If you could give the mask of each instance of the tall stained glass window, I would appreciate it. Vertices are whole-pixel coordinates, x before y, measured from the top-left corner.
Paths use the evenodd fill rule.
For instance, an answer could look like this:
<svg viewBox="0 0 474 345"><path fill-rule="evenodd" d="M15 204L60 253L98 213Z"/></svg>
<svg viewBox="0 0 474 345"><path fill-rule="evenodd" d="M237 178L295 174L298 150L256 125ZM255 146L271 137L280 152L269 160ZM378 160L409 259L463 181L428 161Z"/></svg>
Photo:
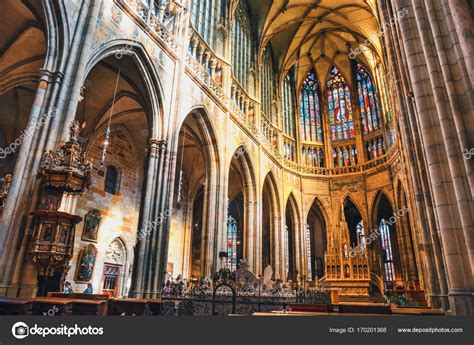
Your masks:
<svg viewBox="0 0 474 345"><path fill-rule="evenodd" d="M295 94L294 81L290 72L285 79L283 83L282 97L283 123L283 130L285 134L293 138L295 137Z"/></svg>
<svg viewBox="0 0 474 345"><path fill-rule="evenodd" d="M313 68L308 74L300 90L300 97L299 101L300 105L300 127L302 138L304 141L323 142L323 133L321 117L321 109L319 91L319 83L315 72Z"/></svg>
<svg viewBox="0 0 474 345"><path fill-rule="evenodd" d="M361 114L362 126L365 135L381 128L382 123L381 112L379 106L375 87L369 74L362 64L357 63L356 70L356 77Z"/></svg>
<svg viewBox="0 0 474 345"><path fill-rule="evenodd" d="M268 120L274 123L274 119L272 117L272 109L271 107L273 98L274 84L274 76L273 61L270 47L267 47L264 53L263 64L261 71L261 95L262 111L266 116Z"/></svg>
<svg viewBox="0 0 474 345"><path fill-rule="evenodd" d="M216 42L215 38L216 34L215 28L217 27L217 24L223 20L222 15L223 15L222 6L222 0L193 0L192 17L192 23L194 28L209 45L214 48Z"/></svg>
<svg viewBox="0 0 474 345"><path fill-rule="evenodd" d="M350 92L346 82L338 69L334 66L330 72L327 85L327 97L328 101L331 136L333 141L354 138L354 124L352 112Z"/></svg>
<svg viewBox="0 0 474 345"><path fill-rule="evenodd" d="M383 263L384 278L386 282L393 282L395 279L395 272L393 260L393 251L391 242L390 229L388 225L385 220L386 219L381 219L379 227L380 236L382 245Z"/></svg>
<svg viewBox="0 0 474 345"><path fill-rule="evenodd" d="M238 242L238 230L237 221L231 216L229 216L227 223L227 257L226 268L234 272L237 268L237 260L238 250L237 246Z"/></svg>
<svg viewBox="0 0 474 345"><path fill-rule="evenodd" d="M249 12L244 1L240 1L238 6L235 11L232 29L233 44L232 67L234 76L245 89L247 89L249 85L249 67L254 63L254 47L255 41L252 34L252 27Z"/></svg>
<svg viewBox="0 0 474 345"><path fill-rule="evenodd" d="M309 275L308 278L309 281L312 281L312 271L311 252L311 240L310 227L307 223L305 226L306 238L306 247L307 263Z"/></svg>

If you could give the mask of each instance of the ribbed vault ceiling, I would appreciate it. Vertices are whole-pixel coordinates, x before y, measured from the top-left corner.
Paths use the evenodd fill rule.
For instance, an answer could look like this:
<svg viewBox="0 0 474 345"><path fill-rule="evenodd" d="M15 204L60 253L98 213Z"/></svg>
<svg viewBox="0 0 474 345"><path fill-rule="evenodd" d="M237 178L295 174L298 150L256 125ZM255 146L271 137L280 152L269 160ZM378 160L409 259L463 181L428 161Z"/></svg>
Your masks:
<svg viewBox="0 0 474 345"><path fill-rule="evenodd" d="M343 74L347 81L350 82L350 49L360 48L362 52L357 59L367 65L373 67L377 58L381 53L381 40L378 34L379 26L376 16L375 0L274 0L273 2L263 1L259 2L250 1L253 13L260 17L265 12L265 18L256 18L256 22L260 25L261 40L260 49L261 54L270 44L278 66L282 79L293 66L297 66L297 85L301 83L312 67L316 70L321 84L325 84L331 66L336 65ZM370 43L368 47L360 46L364 42Z"/></svg>

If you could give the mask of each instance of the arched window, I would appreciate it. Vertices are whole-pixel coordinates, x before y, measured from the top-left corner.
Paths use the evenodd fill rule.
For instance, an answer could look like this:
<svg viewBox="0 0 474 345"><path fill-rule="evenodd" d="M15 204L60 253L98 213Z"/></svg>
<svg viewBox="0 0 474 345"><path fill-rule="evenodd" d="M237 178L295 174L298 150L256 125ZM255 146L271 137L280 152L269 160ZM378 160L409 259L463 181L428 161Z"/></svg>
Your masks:
<svg viewBox="0 0 474 345"><path fill-rule="evenodd" d="M107 193L115 195L118 190L118 173L117 169L113 166L109 165L107 169L105 180L105 186L104 191Z"/></svg>
<svg viewBox="0 0 474 345"><path fill-rule="evenodd" d="M192 23L194 28L209 45L213 48L215 47L215 29L220 21L223 14L222 8L222 4L221 0L193 0L192 19Z"/></svg>
<svg viewBox="0 0 474 345"><path fill-rule="evenodd" d="M238 247L237 249L238 239L238 230L237 221L229 214L227 222L227 257L226 268L233 272L237 269Z"/></svg>
<svg viewBox="0 0 474 345"><path fill-rule="evenodd" d="M394 282L395 278L395 271L392 246L391 239L390 228L383 217L380 222L379 229L382 247L383 260L383 264L384 278L387 283Z"/></svg>
<svg viewBox="0 0 474 345"><path fill-rule="evenodd" d="M375 87L369 74L362 64L357 63L356 70L356 77L361 114L362 126L365 135L381 128L382 124L381 112L379 106Z"/></svg>
<svg viewBox="0 0 474 345"><path fill-rule="evenodd" d="M330 127L332 139L333 141L354 138L354 124L351 105L351 98L349 89L343 77L335 65L330 72L327 85L327 94L329 111Z"/></svg>
<svg viewBox="0 0 474 345"><path fill-rule="evenodd" d="M266 117L270 122L275 123L274 119L272 117L272 103L274 92L274 76L273 61L271 51L269 47L267 47L264 53L263 58L263 67L261 70L261 96L262 110Z"/></svg>
<svg viewBox="0 0 474 345"><path fill-rule="evenodd" d="M232 67L234 76L242 86L246 89L248 88L249 67L254 62L254 42L251 29L249 12L244 1L240 1L238 6L235 12L232 31L233 37L233 46Z"/></svg>
<svg viewBox="0 0 474 345"><path fill-rule="evenodd" d="M294 139L295 133L295 118L294 114L295 106L295 101L294 82L290 72L286 77L283 83L282 95L283 125L283 132Z"/></svg>
<svg viewBox="0 0 474 345"><path fill-rule="evenodd" d="M299 101L300 107L300 126L302 139L306 141L319 142L323 142L323 133L321 117L319 89L319 83L315 72L313 68L308 74L300 90L300 97Z"/></svg>

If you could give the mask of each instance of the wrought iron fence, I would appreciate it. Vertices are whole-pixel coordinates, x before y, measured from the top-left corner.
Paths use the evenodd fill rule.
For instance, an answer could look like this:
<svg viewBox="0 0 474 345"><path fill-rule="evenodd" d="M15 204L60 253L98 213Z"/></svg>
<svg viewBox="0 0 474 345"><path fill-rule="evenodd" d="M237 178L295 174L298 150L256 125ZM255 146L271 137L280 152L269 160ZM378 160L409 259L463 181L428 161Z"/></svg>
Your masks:
<svg viewBox="0 0 474 345"><path fill-rule="evenodd" d="M302 289L300 285L292 286L286 285L279 281L264 284L262 279L253 284L237 279L235 274L225 270L221 270L210 280L201 279L197 281L188 282L184 280L168 281L161 294L161 315L170 316L208 316L212 315L225 316L233 314L240 315L251 315L257 312L263 312L282 311L292 304L307 304L330 305L330 291L324 287Z"/></svg>

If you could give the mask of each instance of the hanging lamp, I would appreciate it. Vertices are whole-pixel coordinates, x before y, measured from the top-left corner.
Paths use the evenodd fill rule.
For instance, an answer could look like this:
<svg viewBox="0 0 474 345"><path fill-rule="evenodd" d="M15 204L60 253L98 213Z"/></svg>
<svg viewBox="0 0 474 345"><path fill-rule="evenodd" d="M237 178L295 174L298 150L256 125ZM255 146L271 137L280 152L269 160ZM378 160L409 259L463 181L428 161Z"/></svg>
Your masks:
<svg viewBox="0 0 474 345"><path fill-rule="evenodd" d="M121 72L122 65L120 64L119 70L117 76L112 105L105 134L104 143L104 144L101 156L100 165L102 167L104 166L105 160L107 153L107 149L109 145L110 140L111 128L111 122L114 111L119 81L120 80Z"/></svg>

